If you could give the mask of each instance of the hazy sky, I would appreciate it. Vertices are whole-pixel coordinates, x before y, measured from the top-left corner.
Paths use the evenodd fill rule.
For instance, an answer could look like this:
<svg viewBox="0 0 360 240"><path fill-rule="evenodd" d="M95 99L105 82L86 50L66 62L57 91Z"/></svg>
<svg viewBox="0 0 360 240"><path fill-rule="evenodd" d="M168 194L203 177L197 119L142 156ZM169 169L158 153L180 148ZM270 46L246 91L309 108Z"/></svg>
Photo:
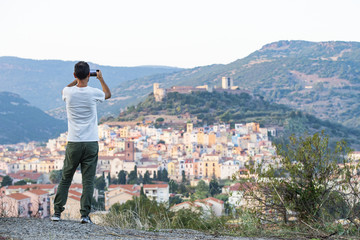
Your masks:
<svg viewBox="0 0 360 240"><path fill-rule="evenodd" d="M104 65L119 66L164 65L182 67L194 67L218 63L226 64L244 57L268 43L280 40L340 41L360 41L360 0L204 0L56 0L0 0L0 56L13 56L37 59L84 60Z"/></svg>

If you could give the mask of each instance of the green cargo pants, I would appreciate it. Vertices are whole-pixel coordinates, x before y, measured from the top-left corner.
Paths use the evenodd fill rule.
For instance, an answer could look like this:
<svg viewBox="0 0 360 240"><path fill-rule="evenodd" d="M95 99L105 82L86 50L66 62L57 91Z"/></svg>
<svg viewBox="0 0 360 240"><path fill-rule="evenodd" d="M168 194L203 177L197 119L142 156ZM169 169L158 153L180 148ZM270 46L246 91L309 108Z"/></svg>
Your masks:
<svg viewBox="0 0 360 240"><path fill-rule="evenodd" d="M91 203L93 195L94 189L94 177L96 172L96 168L98 159L98 142L68 142L66 149L65 158L62 173L62 178L58 186L57 192L54 201L54 209L55 213L60 213L65 210L64 206L66 203L68 196L68 191L72 181L75 172L79 164L81 168L83 189L81 198L80 203L80 212L82 217L88 216L91 210Z"/></svg>

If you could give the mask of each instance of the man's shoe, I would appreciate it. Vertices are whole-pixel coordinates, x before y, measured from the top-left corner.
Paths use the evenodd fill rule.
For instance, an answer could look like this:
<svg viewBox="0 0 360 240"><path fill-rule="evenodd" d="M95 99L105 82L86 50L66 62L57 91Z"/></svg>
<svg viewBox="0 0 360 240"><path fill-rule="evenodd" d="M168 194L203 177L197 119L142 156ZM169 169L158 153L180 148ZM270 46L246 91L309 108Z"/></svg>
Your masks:
<svg viewBox="0 0 360 240"><path fill-rule="evenodd" d="M88 223L92 223L92 222L89 216L85 216L81 217L81 223L83 224Z"/></svg>
<svg viewBox="0 0 360 240"><path fill-rule="evenodd" d="M52 220L50 221L57 221L55 222L60 221L60 214L59 213L55 213L50 219Z"/></svg>

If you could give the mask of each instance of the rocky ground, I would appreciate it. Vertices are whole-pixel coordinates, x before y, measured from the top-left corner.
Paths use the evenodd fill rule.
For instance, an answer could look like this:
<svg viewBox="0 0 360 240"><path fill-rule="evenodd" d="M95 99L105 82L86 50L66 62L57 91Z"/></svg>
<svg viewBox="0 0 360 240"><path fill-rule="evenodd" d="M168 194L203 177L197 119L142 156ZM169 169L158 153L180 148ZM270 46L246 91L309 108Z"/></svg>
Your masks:
<svg viewBox="0 0 360 240"><path fill-rule="evenodd" d="M215 236L192 230L179 230L147 231L114 228L106 227L94 224L81 224L77 221L73 221L63 220L59 222L53 222L48 219L24 218L0 218L0 240L65 240L89 239L104 240L108 240L119 239L124 240L145 239L149 240L156 239L163 239L180 240L184 239L223 240L249 240L254 238L233 237L225 236ZM257 240L266 240L263 238L256 238Z"/></svg>

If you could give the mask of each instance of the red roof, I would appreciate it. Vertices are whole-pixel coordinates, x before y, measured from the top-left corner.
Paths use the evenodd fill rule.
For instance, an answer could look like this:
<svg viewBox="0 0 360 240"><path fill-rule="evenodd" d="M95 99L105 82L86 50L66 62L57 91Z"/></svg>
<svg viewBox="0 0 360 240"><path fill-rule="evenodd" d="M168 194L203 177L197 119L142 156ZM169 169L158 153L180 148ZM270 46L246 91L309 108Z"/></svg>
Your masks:
<svg viewBox="0 0 360 240"><path fill-rule="evenodd" d="M108 189L112 189L121 188L132 192L135 191L140 190L141 186L139 185L135 185L127 184L125 185L109 185ZM143 187L144 189L155 188L167 188L168 186L168 184L144 184Z"/></svg>
<svg viewBox="0 0 360 240"><path fill-rule="evenodd" d="M210 197L203 200L207 201L205 200L211 200L221 204L225 203L221 200L217 199L213 197Z"/></svg>
<svg viewBox="0 0 360 240"><path fill-rule="evenodd" d="M122 192L133 196L140 196L140 192L133 192L126 191Z"/></svg>
<svg viewBox="0 0 360 240"><path fill-rule="evenodd" d="M48 192L40 189L36 189L32 190L26 191L37 195L43 195L48 194Z"/></svg>
<svg viewBox="0 0 360 240"><path fill-rule="evenodd" d="M7 196L16 200L21 200L25 199L30 198L29 196L19 193L12 193L14 194L7 195Z"/></svg>
<svg viewBox="0 0 360 240"><path fill-rule="evenodd" d="M26 171L19 171L16 173L9 173L8 175L13 179L28 179L35 180L39 179L42 175L42 173L37 173Z"/></svg>
<svg viewBox="0 0 360 240"><path fill-rule="evenodd" d="M198 199L200 200L196 200L194 203L194 204L199 206L199 203L202 203L206 205L213 206L213 204L207 201L205 200L207 199Z"/></svg>
<svg viewBox="0 0 360 240"><path fill-rule="evenodd" d="M129 191L135 191L138 189L136 187L137 187L141 187L137 185L137 186L135 187L135 185L127 184L120 184L118 185L109 185L108 189L110 189L115 188L113 189L120 188L125 189Z"/></svg>
<svg viewBox="0 0 360 240"><path fill-rule="evenodd" d="M253 183L237 183L231 186L224 186L224 188L227 188L231 191L244 191L249 190L255 187L255 184Z"/></svg>
<svg viewBox="0 0 360 240"><path fill-rule="evenodd" d="M7 189L52 189L56 187L58 185L54 184L28 184L26 185L21 185L17 186L13 185L12 186L8 186Z"/></svg>
<svg viewBox="0 0 360 240"><path fill-rule="evenodd" d="M145 166L138 166L137 169L138 169L141 168L139 169L146 168L157 168L160 166L156 165L149 165Z"/></svg>
<svg viewBox="0 0 360 240"><path fill-rule="evenodd" d="M73 199L77 201L80 201L82 199L78 197L73 195L69 195L69 198Z"/></svg>
<svg viewBox="0 0 360 240"><path fill-rule="evenodd" d="M187 201L188 202L183 202L175 205L170 208L173 208L177 206L186 205L191 205L191 206L195 205L191 202Z"/></svg>
<svg viewBox="0 0 360 240"><path fill-rule="evenodd" d="M144 190L146 188L167 188L168 186L168 184L147 184L143 185Z"/></svg>
<svg viewBox="0 0 360 240"><path fill-rule="evenodd" d="M81 196L82 194L79 192L72 190L67 191L69 192L69 194L77 196Z"/></svg>
<svg viewBox="0 0 360 240"><path fill-rule="evenodd" d="M82 189L83 188L82 184L71 184L70 189L77 188Z"/></svg>

